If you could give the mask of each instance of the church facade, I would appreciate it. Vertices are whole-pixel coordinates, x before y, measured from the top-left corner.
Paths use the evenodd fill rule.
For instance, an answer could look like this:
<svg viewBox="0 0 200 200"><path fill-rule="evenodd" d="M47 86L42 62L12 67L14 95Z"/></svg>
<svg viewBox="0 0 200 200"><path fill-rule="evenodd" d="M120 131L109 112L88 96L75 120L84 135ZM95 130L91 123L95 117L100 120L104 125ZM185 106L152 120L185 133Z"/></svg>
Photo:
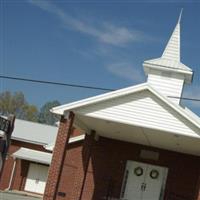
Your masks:
<svg viewBox="0 0 200 200"><path fill-rule="evenodd" d="M182 63L180 59L180 17L161 57L160 58L144 61L143 65L147 80L145 83L133 86L53 108L52 112L61 116L60 124L56 141L53 152L52 162L50 167L44 196L44 200L139 200L200 200L200 118L187 108L183 107L180 102L184 85L192 82L193 71L187 66ZM69 139L74 126L85 134L85 139L73 144L69 144Z"/></svg>

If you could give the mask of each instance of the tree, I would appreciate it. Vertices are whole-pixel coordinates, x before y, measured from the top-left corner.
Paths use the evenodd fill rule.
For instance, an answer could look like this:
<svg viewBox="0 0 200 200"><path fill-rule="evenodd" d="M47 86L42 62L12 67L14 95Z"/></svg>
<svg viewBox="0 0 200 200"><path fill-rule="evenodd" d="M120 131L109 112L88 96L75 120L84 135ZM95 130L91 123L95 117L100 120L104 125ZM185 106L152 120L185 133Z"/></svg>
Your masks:
<svg viewBox="0 0 200 200"><path fill-rule="evenodd" d="M37 107L33 105L28 104L28 103L25 98L23 93L21 92L15 92L13 95L11 92L7 91L0 93L0 114L7 116L9 114L13 114L17 117L15 118L23 119L31 121L37 121L38 113Z"/></svg>
<svg viewBox="0 0 200 200"><path fill-rule="evenodd" d="M59 119L59 117L54 114L50 112L50 109L56 106L59 106L60 104L60 102L56 100L52 101L46 103L41 107L38 119L38 122L51 125L55 125L55 124Z"/></svg>

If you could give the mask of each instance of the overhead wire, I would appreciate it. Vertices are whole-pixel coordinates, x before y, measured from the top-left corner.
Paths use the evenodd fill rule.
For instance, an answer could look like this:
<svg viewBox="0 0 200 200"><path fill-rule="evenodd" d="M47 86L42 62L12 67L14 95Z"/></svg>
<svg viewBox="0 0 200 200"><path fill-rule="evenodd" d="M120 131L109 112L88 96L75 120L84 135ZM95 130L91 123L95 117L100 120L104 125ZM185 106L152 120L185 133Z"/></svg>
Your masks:
<svg viewBox="0 0 200 200"><path fill-rule="evenodd" d="M42 80L31 79L19 77L8 76L0 75L0 78L5 79L15 80L20 81L30 82L37 83L46 84L57 85L61 86L74 87L78 88L91 89L97 90L108 91L113 91L117 89L112 89L100 87L90 86L76 84L72 84L59 82L48 81Z"/></svg>
<svg viewBox="0 0 200 200"><path fill-rule="evenodd" d="M31 79L21 77L17 77L11 76L0 75L1 80L2 79L6 79L20 81L36 83L45 84L55 85L71 87L77 88L90 89L94 90L109 91L114 91L118 89L115 89L99 87L84 85L76 84L66 83L50 81L43 80ZM192 101L199 101L200 103L200 99L194 98L184 97L168 96L170 98L175 98L183 100Z"/></svg>

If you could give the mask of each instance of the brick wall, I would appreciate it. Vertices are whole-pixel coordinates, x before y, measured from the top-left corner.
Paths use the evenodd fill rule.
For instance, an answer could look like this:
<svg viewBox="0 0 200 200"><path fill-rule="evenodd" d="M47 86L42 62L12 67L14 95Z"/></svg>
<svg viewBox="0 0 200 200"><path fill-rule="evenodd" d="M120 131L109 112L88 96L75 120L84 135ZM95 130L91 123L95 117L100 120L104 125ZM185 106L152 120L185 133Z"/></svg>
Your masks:
<svg viewBox="0 0 200 200"><path fill-rule="evenodd" d="M10 147L9 146L8 156L6 160L2 174L2 177L0 181L0 188L1 190L5 190L9 186L9 182L11 177L11 173L13 168L14 160L12 156L11 155L22 147L33 149L47 152L46 151L43 147L44 146L29 143L12 140ZM25 184L25 180L27 175L28 167L28 163L27 161L23 161L17 160L15 173L13 178L13 182L11 186L11 189L23 190L23 184Z"/></svg>
<svg viewBox="0 0 200 200"><path fill-rule="evenodd" d="M75 191L77 191L73 188L75 187L73 183L74 183L77 178L78 174L78 169L79 171L82 167L82 161L81 157L82 153L82 142L78 142L80 143L72 144L71 144L66 155L65 156L65 161L61 176L60 177L58 188L58 192L56 198L56 199L61 200L62 200L64 196L67 199L73 196ZM80 179L82 178L80 177L79 177Z"/></svg>
<svg viewBox="0 0 200 200"><path fill-rule="evenodd" d="M24 190L25 183L29 167L29 162L24 160L18 160L17 158L16 162L16 166L11 187L12 190Z"/></svg>
<svg viewBox="0 0 200 200"><path fill-rule="evenodd" d="M80 143L73 146L69 149L64 160L61 178L59 182L58 189L59 195L56 196L55 200L96 200L105 199L108 197L119 198L122 184L123 176L127 160L133 160L166 167L169 169L165 193L165 199L168 200L171 196L184 198L188 200L198 200L198 192L200 187L199 180L200 158L183 154L157 149L135 144L108 139L104 138L100 138L96 143L92 137L87 136L83 144ZM143 159L139 156L142 149L151 150L159 152L159 159L156 161Z"/></svg>
<svg viewBox="0 0 200 200"><path fill-rule="evenodd" d="M69 138L72 133L73 129L73 125L74 115L71 111L68 119L65 119L63 115L61 118L59 128L55 145L53 152L53 155L51 165L49 169L48 175L47 182L44 195L44 200L52 200L56 197L62 172L64 170L65 172L65 167L64 167L66 162L64 162L65 160L67 150Z"/></svg>
<svg viewBox="0 0 200 200"><path fill-rule="evenodd" d="M5 163L5 165L0 182L0 190L4 190L7 188L8 188L14 163L14 160L12 156L11 155L22 147L45 152L49 152L42 146L44 145L38 145L20 141L12 140L11 145L10 145L7 159ZM16 163L15 171L12 182L10 190L11 189L20 190L24 190L26 180L28 172L30 162L28 161L22 160L18 160L17 158ZM74 137L80 135L80 132L77 130L73 128L72 131L71 137ZM73 152L77 155L78 154L80 154L75 151ZM70 144L70 149L72 145L73 148L74 147L73 144ZM79 146L81 145L79 144L78 144ZM75 172L76 171L72 172L75 173Z"/></svg>

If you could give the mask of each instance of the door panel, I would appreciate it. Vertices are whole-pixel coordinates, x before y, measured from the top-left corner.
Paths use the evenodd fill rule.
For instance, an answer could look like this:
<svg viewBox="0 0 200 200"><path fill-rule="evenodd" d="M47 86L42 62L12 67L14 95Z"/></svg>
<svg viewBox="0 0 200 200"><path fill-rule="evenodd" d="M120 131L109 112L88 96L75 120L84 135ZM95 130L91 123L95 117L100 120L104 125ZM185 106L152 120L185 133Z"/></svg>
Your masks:
<svg viewBox="0 0 200 200"><path fill-rule="evenodd" d="M162 167L151 165L149 164L132 161L128 161L126 167L126 172L128 169L128 173L127 180L124 180L125 187L125 191L123 196L122 199L127 200L162 200L164 189L165 181L166 181L167 169ZM141 172L142 169L142 174Z"/></svg>
<svg viewBox="0 0 200 200"><path fill-rule="evenodd" d="M36 185L36 193L38 193L43 194L45 189L47 177L48 171L48 167L43 165L38 165L38 179Z"/></svg>
<svg viewBox="0 0 200 200"><path fill-rule="evenodd" d="M45 189L46 182L48 170L48 166L46 166L38 164L31 163L29 167L28 175L26 180L25 189L26 191L30 191L31 192L43 194Z"/></svg>
<svg viewBox="0 0 200 200"><path fill-rule="evenodd" d="M148 164L146 171L145 183L146 185L145 189L142 194L142 200L159 200L160 195L161 191L162 184L163 178L163 168L157 166L149 165Z"/></svg>
<svg viewBox="0 0 200 200"><path fill-rule="evenodd" d="M33 164L30 164L28 174L26 181L25 188L26 191L35 192L36 188L36 184L35 183L37 175L37 165Z"/></svg>
<svg viewBox="0 0 200 200"><path fill-rule="evenodd" d="M134 200L141 200L142 192L142 184L143 184L145 179L145 175L146 167L147 165L143 163L133 162L128 162L127 165L127 170L129 171L128 180L127 178L126 188L125 192L124 199L132 200L132 199L134 195ZM141 170L139 169L142 169L142 172L140 172ZM138 175L135 174L138 173Z"/></svg>

